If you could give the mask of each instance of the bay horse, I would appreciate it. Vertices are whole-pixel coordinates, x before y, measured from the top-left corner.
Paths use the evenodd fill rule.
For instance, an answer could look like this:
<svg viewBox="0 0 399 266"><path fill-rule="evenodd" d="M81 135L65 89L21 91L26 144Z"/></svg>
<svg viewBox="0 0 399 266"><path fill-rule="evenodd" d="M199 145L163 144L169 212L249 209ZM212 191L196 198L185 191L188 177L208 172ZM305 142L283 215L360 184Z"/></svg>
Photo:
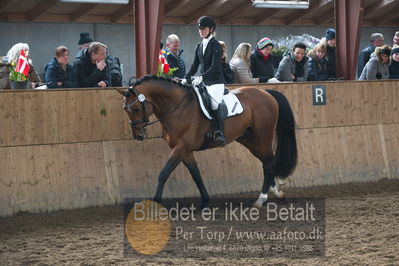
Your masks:
<svg viewBox="0 0 399 266"><path fill-rule="evenodd" d="M201 174L194 157L193 152L199 150L203 147L204 137L212 128L212 121L208 120L202 113L192 87L162 77L152 76L146 76L136 81L128 90L118 89L118 92L124 96L123 103L123 108L129 116L129 121L134 139L141 141L145 139L145 127L159 121L162 126L162 137L172 150L169 157L159 175L157 189L153 200L160 203L164 186L170 175L181 161L187 167L201 194L201 208L207 208L209 200L209 196L202 179ZM275 177L283 179L289 176L293 171L297 162L297 149L295 131L295 120L290 106L287 99L282 93L272 90L263 90L250 87L242 87L230 91L237 96L243 107L243 113L225 119L225 141L226 145L234 141L241 143L262 163L264 176L262 190L258 199L253 205L260 207L267 199L269 190L279 198L284 197L284 192L279 191L275 183ZM154 114L158 120L154 122L150 122L148 117Z"/></svg>

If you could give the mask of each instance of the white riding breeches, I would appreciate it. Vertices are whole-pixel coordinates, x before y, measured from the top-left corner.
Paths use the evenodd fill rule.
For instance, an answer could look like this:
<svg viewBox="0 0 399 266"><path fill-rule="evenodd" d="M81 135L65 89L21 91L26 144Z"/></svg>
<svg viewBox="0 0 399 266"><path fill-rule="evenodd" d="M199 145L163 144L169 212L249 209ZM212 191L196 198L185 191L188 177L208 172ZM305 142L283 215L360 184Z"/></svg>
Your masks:
<svg viewBox="0 0 399 266"><path fill-rule="evenodd" d="M223 84L212 84L214 85L206 86L206 87L211 99L212 110L217 110L218 106L222 101L224 93L225 85Z"/></svg>

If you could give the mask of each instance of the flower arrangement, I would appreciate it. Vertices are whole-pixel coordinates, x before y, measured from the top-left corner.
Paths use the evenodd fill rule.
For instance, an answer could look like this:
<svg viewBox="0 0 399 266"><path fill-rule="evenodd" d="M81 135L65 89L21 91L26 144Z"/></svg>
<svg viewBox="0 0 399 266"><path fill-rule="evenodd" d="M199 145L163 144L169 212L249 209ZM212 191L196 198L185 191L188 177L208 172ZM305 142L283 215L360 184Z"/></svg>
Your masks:
<svg viewBox="0 0 399 266"><path fill-rule="evenodd" d="M156 75L158 76L169 77L173 76L173 74L178 68L176 67L174 68L170 68L170 65L167 63L163 52L160 52L158 64L158 70Z"/></svg>
<svg viewBox="0 0 399 266"><path fill-rule="evenodd" d="M21 72L16 71L16 66L15 62L14 62L10 64L9 69L10 73L9 76L9 80L12 81L20 82L23 81L27 81L28 79L28 77L23 73L19 73Z"/></svg>
<svg viewBox="0 0 399 266"><path fill-rule="evenodd" d="M28 52L26 52L22 49L20 52L19 58L18 58L17 62L11 62L11 66L9 68L10 73L9 76L9 80L12 81L20 82L27 81L29 73L30 66L29 65L28 56Z"/></svg>

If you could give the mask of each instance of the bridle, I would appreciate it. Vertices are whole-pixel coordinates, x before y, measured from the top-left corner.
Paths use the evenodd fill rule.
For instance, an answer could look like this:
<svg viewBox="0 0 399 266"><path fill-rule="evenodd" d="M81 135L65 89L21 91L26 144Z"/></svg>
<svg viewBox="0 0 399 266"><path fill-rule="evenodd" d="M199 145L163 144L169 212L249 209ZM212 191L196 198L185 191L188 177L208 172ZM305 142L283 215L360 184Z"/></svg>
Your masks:
<svg viewBox="0 0 399 266"><path fill-rule="evenodd" d="M137 129L142 131L143 136L145 136L145 129L146 127L154 124L161 121L166 115L154 121L149 121L147 117L146 107L145 102L147 102L154 106L151 102L146 99L145 95L139 92L132 86L131 86L126 93L125 97L128 98L132 95L130 94L135 94L137 98L135 101L129 104L123 104L123 109L127 108L130 112L132 107L137 103L140 103L141 112L142 114L142 118L138 120L132 120L134 121L129 120L129 123L132 129ZM175 107L174 109L167 113L169 114L173 113L184 101L187 97L188 99L187 94ZM136 126L140 124L144 124L142 127Z"/></svg>
<svg viewBox="0 0 399 266"><path fill-rule="evenodd" d="M147 100L143 94L139 92L133 87L129 87L129 88L127 92L126 98L129 98L132 93L136 95L137 99L133 102L129 104L123 104L123 109L127 108L130 112L132 107L137 103L140 103L141 112L142 114L142 118L138 120L132 120L134 121L129 120L129 123L132 128L142 130L143 135L144 133L144 129L148 126L156 123L160 121L160 119L150 122L147 117L147 112L145 102L147 102L153 105L152 103ZM144 122L144 125L140 127L136 125L143 124Z"/></svg>

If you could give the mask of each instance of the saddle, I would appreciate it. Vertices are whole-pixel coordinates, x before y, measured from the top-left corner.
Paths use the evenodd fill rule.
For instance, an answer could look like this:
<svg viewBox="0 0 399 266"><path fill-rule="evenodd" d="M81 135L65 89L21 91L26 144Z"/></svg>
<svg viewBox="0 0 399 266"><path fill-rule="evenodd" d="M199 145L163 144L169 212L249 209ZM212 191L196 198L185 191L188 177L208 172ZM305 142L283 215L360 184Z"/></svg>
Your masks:
<svg viewBox="0 0 399 266"><path fill-rule="evenodd" d="M206 87L205 87L202 82L199 86L198 90L204 104L204 106L210 115L212 113L211 102L211 98L208 92L207 91ZM224 95L227 95L229 92L229 90L225 87L224 91Z"/></svg>
<svg viewBox="0 0 399 266"><path fill-rule="evenodd" d="M209 95L205 86L201 84L199 87L193 86L193 88L196 93L198 102L199 102L200 108L202 112L209 121L213 119L211 114L213 113L211 106L211 99ZM243 108L240 102L234 92L228 90L226 87L224 91L223 101L225 102L227 109L227 117L229 117L241 114L243 112Z"/></svg>
<svg viewBox="0 0 399 266"><path fill-rule="evenodd" d="M243 108L236 95L232 92L225 88L223 97L222 101L224 104L223 118L224 116L225 118L241 114L243 112ZM209 115L214 113L211 106L211 98L207 91L207 89L202 83L199 87L193 86L193 88L196 93L200 108L205 117L209 120L213 120L213 116ZM215 137L212 131L205 134L203 143L199 150L203 150L219 146L214 141Z"/></svg>

